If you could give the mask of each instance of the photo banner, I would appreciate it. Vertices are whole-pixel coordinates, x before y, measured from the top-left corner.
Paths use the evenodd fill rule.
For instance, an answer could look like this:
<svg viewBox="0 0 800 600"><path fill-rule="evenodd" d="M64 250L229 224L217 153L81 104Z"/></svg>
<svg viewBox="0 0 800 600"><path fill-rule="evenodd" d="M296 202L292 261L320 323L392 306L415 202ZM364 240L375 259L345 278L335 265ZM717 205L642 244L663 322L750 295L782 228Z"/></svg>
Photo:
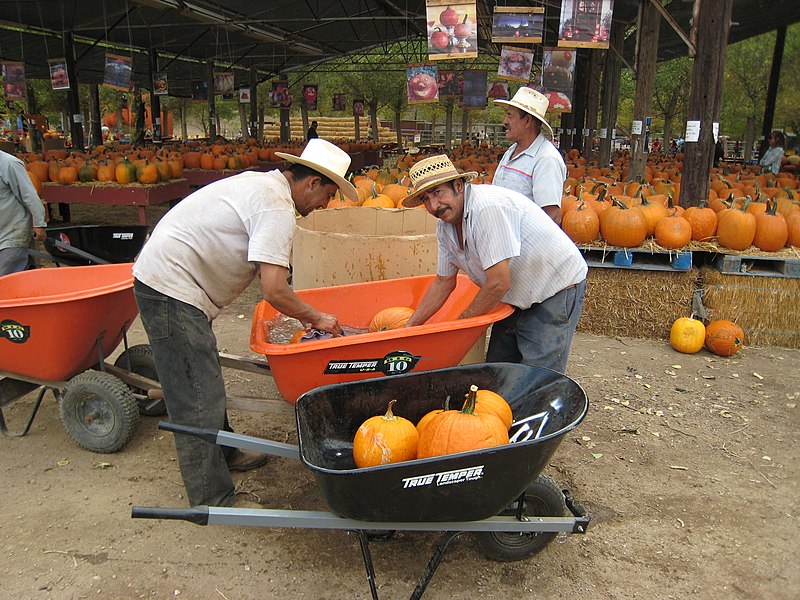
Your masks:
<svg viewBox="0 0 800 600"><path fill-rule="evenodd" d="M544 48L543 53L542 76L540 91L550 99L550 111L561 113L572 111L572 104L574 84L575 61L576 57L574 51L555 48Z"/></svg>
<svg viewBox="0 0 800 600"><path fill-rule="evenodd" d="M332 98L332 110L339 112L346 110L347 96L343 93L335 93Z"/></svg>
<svg viewBox="0 0 800 600"><path fill-rule="evenodd" d="M105 58L104 74L103 85L118 90L127 91L131 90L132 58L129 56L124 56L106 53Z"/></svg>
<svg viewBox="0 0 800 600"><path fill-rule="evenodd" d="M168 81L166 72L154 72L153 91L154 95L168 95Z"/></svg>
<svg viewBox="0 0 800 600"><path fill-rule="evenodd" d="M353 115L356 117L364 117L364 99L353 99Z"/></svg>
<svg viewBox="0 0 800 600"><path fill-rule="evenodd" d="M612 21L613 5L613 0L562 0L560 17L558 47L586 48L608 48Z"/></svg>
<svg viewBox="0 0 800 600"><path fill-rule="evenodd" d="M239 104L249 104L251 101L250 87L243 87L239 89Z"/></svg>
<svg viewBox="0 0 800 600"><path fill-rule="evenodd" d="M487 95L489 98L497 100L497 99L506 100L510 98L509 88L509 84L504 82L494 82L488 91Z"/></svg>
<svg viewBox="0 0 800 600"><path fill-rule="evenodd" d="M526 83L530 80L534 57L533 49L511 47L509 46L503 46L498 67L498 77L514 81Z"/></svg>
<svg viewBox="0 0 800 600"><path fill-rule="evenodd" d="M463 94L463 77L461 72L457 71L444 71L438 70L438 80L439 98L460 98Z"/></svg>
<svg viewBox="0 0 800 600"><path fill-rule="evenodd" d="M433 103L438 102L439 93L438 80L438 70L436 66L432 65L413 65L408 67L406 71L407 77L408 104Z"/></svg>
<svg viewBox="0 0 800 600"><path fill-rule="evenodd" d="M457 58L478 58L477 22L476 2L462 2L447 0L426 0L428 51L430 60L441 60Z"/></svg>
<svg viewBox="0 0 800 600"><path fill-rule="evenodd" d="M289 91L288 85L288 81L273 81L269 99L269 106L272 108L290 108L292 105L292 97Z"/></svg>
<svg viewBox="0 0 800 600"><path fill-rule="evenodd" d="M542 43L543 37L544 15L544 7L495 7L492 24L492 42L499 43L538 44Z"/></svg>
<svg viewBox="0 0 800 600"><path fill-rule="evenodd" d="M315 85L303 85L303 92L302 103L306 108L308 110L317 110L318 102L318 86L314 84Z"/></svg>
<svg viewBox="0 0 800 600"><path fill-rule="evenodd" d="M219 95L232 97L234 90L234 72L214 72L214 94Z"/></svg>
<svg viewBox="0 0 800 600"><path fill-rule="evenodd" d="M20 62L2 62L2 72L4 79L4 95L5 99L10 101L17 100L23 100L27 98L26 81L24 63Z"/></svg>
<svg viewBox="0 0 800 600"><path fill-rule="evenodd" d="M48 60L51 83L52 90L66 90L70 89L70 84L66 67L65 59L61 58Z"/></svg>
<svg viewBox="0 0 800 600"><path fill-rule="evenodd" d="M192 100L196 102L208 102L208 80L193 80L191 83L191 92Z"/></svg>
<svg viewBox="0 0 800 600"><path fill-rule="evenodd" d="M464 84L462 104L464 109L473 108L481 109L487 107L488 102L487 97L487 71L476 71L464 71L463 75L464 79Z"/></svg>

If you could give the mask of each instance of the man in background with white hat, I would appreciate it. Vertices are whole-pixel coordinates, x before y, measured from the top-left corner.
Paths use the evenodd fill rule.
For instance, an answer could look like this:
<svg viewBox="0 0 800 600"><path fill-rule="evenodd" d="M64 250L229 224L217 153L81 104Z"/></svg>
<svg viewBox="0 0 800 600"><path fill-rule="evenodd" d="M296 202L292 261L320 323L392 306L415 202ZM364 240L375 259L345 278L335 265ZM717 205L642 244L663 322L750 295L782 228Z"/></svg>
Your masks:
<svg viewBox="0 0 800 600"><path fill-rule="evenodd" d="M415 191L402 201L407 208L424 204L429 213L440 219L437 228L438 254L437 275L406 326L422 325L441 307L456 287L458 270L463 270L480 289L460 318L465 318L486 314L501 300L517 309L508 317L493 325L487 355L488 362L514 362L545 367L564 373L572 340L582 309L586 286L587 265L574 243L545 212L520 193L494 185L476 185L468 183L478 174L474 172L460 173L445 154L424 159L413 166L409 173Z"/></svg>
<svg viewBox="0 0 800 600"><path fill-rule="evenodd" d="M507 105L505 118L503 124L506 130L506 138L513 143L503 156L495 173L492 183L521 193L531 199L547 213L557 224L561 223L561 201L566 174L566 166L560 151L545 137L544 130L553 136L553 130L544 116L550 104L547 97L529 87L521 87L511 100L495 100L496 103Z"/></svg>
<svg viewBox="0 0 800 600"><path fill-rule="evenodd" d="M306 326L339 335L343 331L335 316L317 311L298 297L286 282L295 224L295 211L304 216L326 205L338 190L355 200L357 190L344 179L351 162L348 154L323 139L311 139L300 156L275 153L292 164L287 171L247 172L209 184L184 199L159 221L134 266L134 292L152 349L171 422L204 429L227 429L226 396L212 321L259 276L262 295L277 311L301 321ZM265 455L217 446L193 437L175 434L175 443L182 476L190 505L229 506L236 500L230 471L246 471L266 463ZM238 507L248 505L248 501L237 500Z"/></svg>

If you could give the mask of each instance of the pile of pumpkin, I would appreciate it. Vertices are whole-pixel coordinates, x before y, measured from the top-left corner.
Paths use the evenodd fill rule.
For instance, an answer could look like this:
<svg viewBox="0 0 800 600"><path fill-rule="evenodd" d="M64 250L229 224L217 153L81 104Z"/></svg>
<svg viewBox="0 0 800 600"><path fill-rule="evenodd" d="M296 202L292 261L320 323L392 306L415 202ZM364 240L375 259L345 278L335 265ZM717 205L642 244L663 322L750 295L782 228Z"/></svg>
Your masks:
<svg viewBox="0 0 800 600"><path fill-rule="evenodd" d="M450 410L446 401L443 409L431 411L422 417L416 425L409 420L393 414L392 408L397 400L390 400L385 414L369 418L360 425L355 435L353 445L353 457L357 467L364 468L481 449L509 444L508 432L512 425L513 418L511 408L503 397L489 390L482 390L473 384L469 389L462 410Z"/></svg>
<svg viewBox="0 0 800 600"><path fill-rule="evenodd" d="M602 238L609 245L623 247L638 247L648 238L653 238L660 247L680 250L692 241L707 242L714 240L721 247L742 251L754 246L760 251L773 252L789 246L800 247L800 197L796 189L796 181L783 178L784 187L776 187L777 180L768 176L745 180L749 185L743 185L740 177L734 186L728 178L719 177L712 182L708 198L687 209L673 203L678 184L664 179L651 184L633 182L621 183L602 175L596 178L573 183L562 199L562 228L576 244L590 244Z"/></svg>
<svg viewBox="0 0 800 600"><path fill-rule="evenodd" d="M367 332L372 333L394 330L403 328L414 313L414 308L403 306L396 306L379 310L370 321ZM294 334L289 343L297 343L319 339L313 336L304 336L308 331L302 328Z"/></svg>
<svg viewBox="0 0 800 600"><path fill-rule="evenodd" d="M673 324L670 331L670 342L672 347L679 352L690 354L696 353L705 346L711 352L719 356L727 357L736 354L743 346L745 337L743 329L737 324L729 320L721 319L713 321L706 327L702 321L691 316L678 318Z"/></svg>

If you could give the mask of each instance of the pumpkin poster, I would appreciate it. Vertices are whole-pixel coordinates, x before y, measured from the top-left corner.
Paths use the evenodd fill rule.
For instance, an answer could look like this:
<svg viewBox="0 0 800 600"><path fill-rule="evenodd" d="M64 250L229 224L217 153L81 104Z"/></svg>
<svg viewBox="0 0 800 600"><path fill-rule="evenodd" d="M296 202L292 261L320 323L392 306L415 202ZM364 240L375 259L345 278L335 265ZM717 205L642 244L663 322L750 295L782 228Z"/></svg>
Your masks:
<svg viewBox="0 0 800 600"><path fill-rule="evenodd" d="M26 83L24 63L20 62L2 62L2 72L4 79L4 95L6 100L22 100L26 99Z"/></svg>
<svg viewBox="0 0 800 600"><path fill-rule="evenodd" d="M282 80L284 81L273 81L271 85L272 87L269 97L269 108L290 108L292 105L292 96L289 90L288 81Z"/></svg>
<svg viewBox="0 0 800 600"><path fill-rule="evenodd" d="M153 91L154 95L168 95L168 81L166 72L157 72L153 74Z"/></svg>
<svg viewBox="0 0 800 600"><path fill-rule="evenodd" d="M65 59L53 59L48 61L51 81L51 86L53 90L66 90L70 89L70 84Z"/></svg>
<svg viewBox="0 0 800 600"><path fill-rule="evenodd" d="M438 102L439 95L438 76L438 70L436 66L432 65L413 65L406 68L407 78L408 104L433 103Z"/></svg>
<svg viewBox="0 0 800 600"><path fill-rule="evenodd" d="M481 109L487 107L488 102L487 97L488 80L486 71L469 70L463 72L464 82L462 103L464 109L475 108Z"/></svg>
<svg viewBox="0 0 800 600"><path fill-rule="evenodd" d="M555 48L549 49L545 48L543 52L542 77L541 92L547 96L550 102L549 111L558 113L571 112L574 85L575 51Z"/></svg>
<svg viewBox="0 0 800 600"><path fill-rule="evenodd" d="M492 22L492 42L499 43L540 44L543 38L544 15L545 9L541 7L495 7Z"/></svg>
<svg viewBox="0 0 800 600"><path fill-rule="evenodd" d="M477 22L476 2L454 2L450 0L426 0L428 51L430 60L438 60L458 58L478 58Z"/></svg>
<svg viewBox="0 0 800 600"><path fill-rule="evenodd" d="M105 56L105 61L103 85L122 91L127 91L131 90L132 58L130 57L107 53Z"/></svg>
<svg viewBox="0 0 800 600"><path fill-rule="evenodd" d="M438 73L438 78L439 98L460 98L463 93L463 77L460 71L440 71Z"/></svg>
<svg viewBox="0 0 800 600"><path fill-rule="evenodd" d="M332 99L332 110L338 112L346 110L346 94L342 93L334 93Z"/></svg>
<svg viewBox="0 0 800 600"><path fill-rule="evenodd" d="M558 47L587 48L608 48L612 21L613 5L613 0L563 0L561 6Z"/></svg>
<svg viewBox="0 0 800 600"><path fill-rule="evenodd" d="M532 49L503 46L498 67L498 77L514 81L526 83L530 80L534 57Z"/></svg>
<svg viewBox="0 0 800 600"><path fill-rule="evenodd" d="M318 86L314 84L312 85L304 85L303 88L302 105L308 110L317 110L318 98Z"/></svg>

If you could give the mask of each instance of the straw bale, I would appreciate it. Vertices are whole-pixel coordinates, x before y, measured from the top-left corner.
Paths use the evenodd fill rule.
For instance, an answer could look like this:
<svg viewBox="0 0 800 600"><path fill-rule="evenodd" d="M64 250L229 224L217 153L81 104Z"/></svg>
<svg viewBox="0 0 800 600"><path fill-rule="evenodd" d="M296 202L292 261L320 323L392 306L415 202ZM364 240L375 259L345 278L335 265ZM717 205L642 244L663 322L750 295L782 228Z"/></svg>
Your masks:
<svg viewBox="0 0 800 600"><path fill-rule="evenodd" d="M671 326L675 319L691 314L691 305L693 294L698 285L699 272L697 268L689 271L665 271L601 268L590 268L587 278L587 291L582 315L578 325L579 331L602 335L659 339L668 339Z"/></svg>
<svg viewBox="0 0 800 600"><path fill-rule="evenodd" d="M703 301L708 311L710 320L725 319L736 321L745 331L745 345L762 346L777 346L800 349L800 279L793 278L763 277L724 274L714 269L705 268L700 271L703 284Z"/></svg>

